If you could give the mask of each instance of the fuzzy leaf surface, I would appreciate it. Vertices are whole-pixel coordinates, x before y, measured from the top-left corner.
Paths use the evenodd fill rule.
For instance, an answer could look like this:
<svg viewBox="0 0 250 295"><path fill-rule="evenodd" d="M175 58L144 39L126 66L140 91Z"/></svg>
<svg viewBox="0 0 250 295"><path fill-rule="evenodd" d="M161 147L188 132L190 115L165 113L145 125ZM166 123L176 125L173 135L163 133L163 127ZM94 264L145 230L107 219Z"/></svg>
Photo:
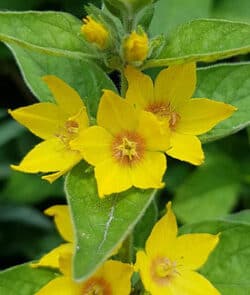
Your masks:
<svg viewBox="0 0 250 295"><path fill-rule="evenodd" d="M132 189L120 194L114 194L104 199L98 198L96 183L93 173L87 165L83 163L75 167L69 174L66 180L65 187L74 225L76 244L76 249L74 259L74 276L76 280L83 280L91 276L96 269L113 253L126 237L130 233L149 205L154 197L155 190L142 190Z"/></svg>

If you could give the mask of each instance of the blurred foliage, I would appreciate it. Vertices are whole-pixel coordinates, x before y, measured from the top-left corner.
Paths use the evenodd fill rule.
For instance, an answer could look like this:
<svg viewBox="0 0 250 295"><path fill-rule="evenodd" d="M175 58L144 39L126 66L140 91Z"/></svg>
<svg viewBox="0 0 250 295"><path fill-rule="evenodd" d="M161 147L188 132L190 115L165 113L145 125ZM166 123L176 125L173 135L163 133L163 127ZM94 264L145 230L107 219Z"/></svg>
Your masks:
<svg viewBox="0 0 250 295"><path fill-rule="evenodd" d="M24 174L10 170L9 165L20 161L27 151L37 143L38 139L8 117L7 109L29 104L36 101L33 95L25 84L10 52L4 45L0 43L0 84L1 88L0 103L0 228L0 268L4 268L37 258L61 242L51 221L41 213L52 204L65 203L62 179L51 185L35 175ZM142 247L156 219L158 209L161 213L167 200L175 198L174 209L181 223L199 222L194 226L185 225L183 231L208 231L206 221L199 224L200 220L221 218L232 212L250 208L250 156L249 151L250 133L248 129L213 143L209 143L204 146L206 157L206 163L198 168L169 158L166 179L166 188L157 198L157 202L152 204L145 213L140 223L136 226L134 238L136 247ZM221 18L250 22L250 6L248 0L189 0L159 0L156 5L155 14L149 30L152 34L159 33L167 34L181 24L196 18ZM68 11L81 19L84 15L84 5L90 1L76 0L0 0L0 10L47 10ZM233 241L233 234L236 229L232 229L232 219L237 219L237 222L245 222L247 214L242 213L220 223L216 221L213 229L215 233L219 231L223 232L223 243L236 246L237 241ZM207 265L204 271L212 281L220 272L219 268L214 275ZM223 270L228 269L229 274L234 270L230 278L238 275L236 266L232 264ZM41 270L41 286L47 280L51 274ZM249 56L242 56L227 60L229 62L249 60ZM32 275L26 265L21 266L32 282ZM241 238L245 240L246 232L242 228ZM226 253L222 261L227 261L230 254ZM90 2L100 5L101 1L96 0ZM215 253L213 259L220 257ZM15 277L15 268L11 271ZM231 293L239 295L244 293ZM15 286L17 291L20 286ZM246 276L244 280L250 279ZM218 254L221 248L217 249Z"/></svg>

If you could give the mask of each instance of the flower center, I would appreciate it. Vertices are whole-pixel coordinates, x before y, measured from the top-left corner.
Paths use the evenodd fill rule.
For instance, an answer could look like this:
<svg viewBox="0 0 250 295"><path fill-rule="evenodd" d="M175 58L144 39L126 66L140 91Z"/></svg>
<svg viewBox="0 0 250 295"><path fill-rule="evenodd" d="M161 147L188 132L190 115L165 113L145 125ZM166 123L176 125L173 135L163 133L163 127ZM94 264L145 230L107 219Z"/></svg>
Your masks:
<svg viewBox="0 0 250 295"><path fill-rule="evenodd" d="M71 120L67 120L65 124L65 127L68 134L71 135L77 134L79 130L79 124L75 121Z"/></svg>
<svg viewBox="0 0 250 295"><path fill-rule="evenodd" d="M145 110L154 114L160 119L162 119L169 116L171 112L170 105L169 103L160 102L156 102L148 105L145 109Z"/></svg>
<svg viewBox="0 0 250 295"><path fill-rule="evenodd" d="M169 259L165 257L161 257L156 259L152 262L151 269L151 274L152 278L157 284L162 285L166 285L170 283L170 282L176 274L178 274L176 262L173 262Z"/></svg>
<svg viewBox="0 0 250 295"><path fill-rule="evenodd" d="M171 105L168 103L160 102L156 102L148 105L145 109L147 111L152 113L156 115L160 120L167 119L169 120L169 125L170 129L175 130L176 126L180 119L181 118L179 114L172 109L171 110Z"/></svg>
<svg viewBox="0 0 250 295"><path fill-rule="evenodd" d="M144 140L138 133L134 132L127 131L119 134L115 137L112 143L112 154L113 156L119 163L129 165L139 161L143 156L145 151L145 142Z"/></svg>
<svg viewBox="0 0 250 295"><path fill-rule="evenodd" d="M84 287L81 293L83 295L110 295L112 294L110 286L108 282L107 282L102 278L90 278L84 285Z"/></svg>
<svg viewBox="0 0 250 295"><path fill-rule="evenodd" d="M79 126L78 122L70 119L66 121L63 128L62 128L56 136L60 138L62 142L66 145L68 145L69 141L75 138L79 131Z"/></svg>

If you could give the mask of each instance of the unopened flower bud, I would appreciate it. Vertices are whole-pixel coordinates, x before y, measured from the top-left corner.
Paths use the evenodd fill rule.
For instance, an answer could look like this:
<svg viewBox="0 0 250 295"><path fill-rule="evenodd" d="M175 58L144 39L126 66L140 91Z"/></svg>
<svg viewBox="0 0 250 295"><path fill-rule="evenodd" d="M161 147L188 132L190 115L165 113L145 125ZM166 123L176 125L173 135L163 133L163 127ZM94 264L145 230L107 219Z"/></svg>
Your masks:
<svg viewBox="0 0 250 295"><path fill-rule="evenodd" d="M146 33L137 34L134 30L127 38L124 43L124 52L125 60L128 62L144 61L147 57L149 49L149 41Z"/></svg>
<svg viewBox="0 0 250 295"><path fill-rule="evenodd" d="M105 49L107 46L109 33L106 29L102 24L95 21L92 17L88 16L83 20L84 23L81 28L81 31L87 40L88 41L91 43L95 43L100 49Z"/></svg>

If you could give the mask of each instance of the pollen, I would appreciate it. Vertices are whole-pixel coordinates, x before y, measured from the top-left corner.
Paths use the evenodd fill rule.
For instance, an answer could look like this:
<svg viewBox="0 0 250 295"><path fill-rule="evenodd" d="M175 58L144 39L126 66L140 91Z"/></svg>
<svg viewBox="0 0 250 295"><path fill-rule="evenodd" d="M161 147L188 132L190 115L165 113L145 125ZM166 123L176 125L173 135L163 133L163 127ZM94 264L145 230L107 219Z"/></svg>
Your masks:
<svg viewBox="0 0 250 295"><path fill-rule="evenodd" d="M143 157L145 150L145 141L138 133L134 132L123 132L123 133L116 135L112 143L112 154L115 159L121 164L130 165L141 160Z"/></svg>
<svg viewBox="0 0 250 295"><path fill-rule="evenodd" d="M103 278L96 277L89 279L84 285L84 287L81 293L81 295L111 295L112 293L111 288L108 282L106 282Z"/></svg>
<svg viewBox="0 0 250 295"><path fill-rule="evenodd" d="M152 278L157 284L162 285L168 285L173 278L178 274L176 262L173 262L169 259L165 257L161 257L154 260L153 261L151 267L151 274Z"/></svg>

